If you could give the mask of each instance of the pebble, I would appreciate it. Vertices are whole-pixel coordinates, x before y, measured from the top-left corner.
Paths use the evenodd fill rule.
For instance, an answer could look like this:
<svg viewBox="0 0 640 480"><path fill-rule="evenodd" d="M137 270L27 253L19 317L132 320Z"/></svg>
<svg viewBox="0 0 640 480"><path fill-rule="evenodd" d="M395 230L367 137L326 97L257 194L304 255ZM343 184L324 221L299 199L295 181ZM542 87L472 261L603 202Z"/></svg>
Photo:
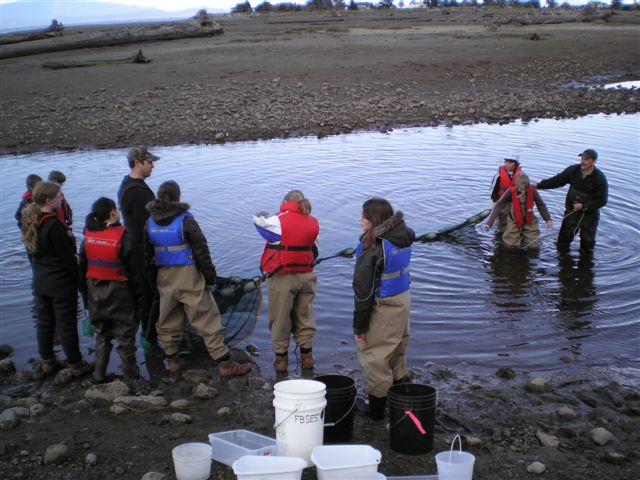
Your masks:
<svg viewBox="0 0 640 480"><path fill-rule="evenodd" d="M84 398L92 400L102 400L111 402L118 397L127 395L130 390L126 383L118 380L109 383L95 385L88 389L84 394Z"/></svg>
<svg viewBox="0 0 640 480"><path fill-rule="evenodd" d="M18 417L22 418L26 418L31 416L31 412L30 412L29 408L23 407L12 407L12 409Z"/></svg>
<svg viewBox="0 0 640 480"><path fill-rule="evenodd" d="M47 448L44 455L44 461L43 459L45 465L53 464L57 464L61 463L69 457L70 453L70 449L66 445L60 444L55 444L48 447Z"/></svg>
<svg viewBox="0 0 640 480"><path fill-rule="evenodd" d="M163 473L150 471L146 473L142 476L141 480L168 480L168 476L167 475Z"/></svg>
<svg viewBox="0 0 640 480"><path fill-rule="evenodd" d="M4 360L0 360L0 374L4 374L6 375L14 373L16 370L15 365L13 361L9 359L2 359Z"/></svg>
<svg viewBox="0 0 640 480"><path fill-rule="evenodd" d="M559 409L557 413L558 413L559 417L565 420L568 420L577 418L577 413L572 409L568 407L564 406L560 408Z"/></svg>
<svg viewBox="0 0 640 480"><path fill-rule="evenodd" d="M204 384L200 383L193 389L192 394L194 398L202 400L213 399L218 395L218 391L214 388Z"/></svg>
<svg viewBox="0 0 640 480"><path fill-rule="evenodd" d="M554 448L559 446L560 444L559 439L556 437L552 435L545 434L544 432L538 431L537 430L536 435L536 436L540 442L543 446L552 447Z"/></svg>
<svg viewBox="0 0 640 480"><path fill-rule="evenodd" d="M608 452L605 458L607 462L612 464L615 465L621 465L627 461L627 457L623 455L613 451L609 451L611 452Z"/></svg>
<svg viewBox="0 0 640 480"><path fill-rule="evenodd" d="M477 437L473 436L466 436L465 439L466 444L469 446L476 446L481 444L481 439Z"/></svg>
<svg viewBox="0 0 640 480"><path fill-rule="evenodd" d="M169 420L170 424L175 425L179 425L188 424L192 423L193 420L191 416L181 413L172 413L169 418Z"/></svg>
<svg viewBox="0 0 640 480"><path fill-rule="evenodd" d="M550 387L548 382L545 378L541 377L536 377L527 383L525 387L526 390L531 393L541 394L549 391Z"/></svg>
<svg viewBox="0 0 640 480"><path fill-rule="evenodd" d="M183 372L182 376L184 380L188 382L193 384L206 383L211 379L211 375L206 370L198 369L191 369Z"/></svg>
<svg viewBox="0 0 640 480"><path fill-rule="evenodd" d="M55 377L53 383L56 385L61 385L66 384L72 381L73 377L73 376L70 369L66 368L58 372Z"/></svg>
<svg viewBox="0 0 640 480"><path fill-rule="evenodd" d="M170 408L174 409L175 410L185 410L189 408L190 404L188 400L184 399L177 399L170 403Z"/></svg>
<svg viewBox="0 0 640 480"><path fill-rule="evenodd" d="M3 411L0 415L0 430L9 430L14 428L18 425L19 421L18 415L16 413L12 408Z"/></svg>
<svg viewBox="0 0 640 480"><path fill-rule="evenodd" d="M590 431L590 436L593 441L599 445L603 446L610 442L613 438L612 433L602 427L598 427Z"/></svg>
<svg viewBox="0 0 640 480"><path fill-rule="evenodd" d="M112 414L119 415L127 412L129 410L128 409L121 405L111 405L109 409L109 410Z"/></svg>
<svg viewBox="0 0 640 480"><path fill-rule="evenodd" d="M6 344L1 344L0 347L0 359L3 359L9 356L13 353L13 349L10 345Z"/></svg>
<svg viewBox="0 0 640 480"><path fill-rule="evenodd" d="M118 397L113 400L113 404L119 404L128 406L134 409L159 409L168 405L167 400L162 397L157 397L149 395L144 395L140 396L124 396Z"/></svg>
<svg viewBox="0 0 640 480"><path fill-rule="evenodd" d="M85 463L90 466L95 466L97 463L97 458L96 454L92 453L90 453L86 455L85 459Z"/></svg>
<svg viewBox="0 0 640 480"><path fill-rule="evenodd" d="M546 469L546 467L543 463L536 461L527 466L527 471L530 473L538 474L539 475L543 473Z"/></svg>
<svg viewBox="0 0 640 480"><path fill-rule="evenodd" d="M222 417L229 416L231 413L231 409L228 407L223 407L219 409L216 411L218 417Z"/></svg>
<svg viewBox="0 0 640 480"><path fill-rule="evenodd" d="M119 475L123 475L125 473L125 469L123 467L119 466L115 469L115 473Z"/></svg>

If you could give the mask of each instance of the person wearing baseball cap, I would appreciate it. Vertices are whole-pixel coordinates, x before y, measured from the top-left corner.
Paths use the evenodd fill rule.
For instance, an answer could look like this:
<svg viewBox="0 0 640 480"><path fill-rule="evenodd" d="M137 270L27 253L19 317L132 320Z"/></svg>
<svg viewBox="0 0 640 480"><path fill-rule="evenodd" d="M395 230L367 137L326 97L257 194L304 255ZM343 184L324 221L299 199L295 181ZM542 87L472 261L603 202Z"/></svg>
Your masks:
<svg viewBox="0 0 640 480"><path fill-rule="evenodd" d="M129 174L124 176L117 194L119 206L125 227L132 238L136 249L135 256L140 263L140 267L145 271L144 232L146 223L150 213L146 208L147 204L155 199L155 194L145 181L153 172L154 164L160 157L152 154L146 146L135 146L127 153L127 159L130 170ZM142 321L142 333L146 340L154 345L156 336L155 327L155 318L149 321L144 314ZM152 307L152 299L157 298L155 282L147 278L146 296L143 300L146 310L155 311ZM157 313L149 315L157 318ZM154 324L149 328L149 323Z"/></svg>
<svg viewBox="0 0 640 480"><path fill-rule="evenodd" d="M557 242L558 249L562 251L568 249L578 231L580 235L580 253L590 253L594 250L597 229L600 215L599 210L607 204L608 196L608 182L603 172L594 166L598 158L598 153L593 149L589 148L578 154L581 162L568 167L556 176L541 181L536 185L538 189L551 189L561 187L567 184L570 185L565 202L565 211Z"/></svg>
<svg viewBox="0 0 640 480"><path fill-rule="evenodd" d="M522 169L519 162L519 154L511 152L505 155L503 165L499 167L498 171L493 180L491 197L494 207L503 194L516 185L517 178L522 174ZM507 223L508 208L504 208L499 211L497 226L498 232L504 231Z"/></svg>

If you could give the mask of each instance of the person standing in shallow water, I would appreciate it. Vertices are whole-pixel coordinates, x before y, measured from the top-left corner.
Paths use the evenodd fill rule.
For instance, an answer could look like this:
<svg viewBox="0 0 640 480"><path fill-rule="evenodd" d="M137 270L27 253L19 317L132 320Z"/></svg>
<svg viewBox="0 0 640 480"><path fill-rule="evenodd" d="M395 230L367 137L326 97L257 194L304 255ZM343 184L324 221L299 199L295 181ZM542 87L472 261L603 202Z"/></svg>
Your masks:
<svg viewBox="0 0 640 480"><path fill-rule="evenodd" d="M510 153L505 156L503 165L499 167L498 172L494 177L491 198L494 208L498 201L506 191L515 186L518 178L522 173L522 169L519 162L519 155L516 153ZM504 231L507 223L508 209L503 206L499 212L498 219L498 225L497 230L500 232Z"/></svg>
<svg viewBox="0 0 640 480"><path fill-rule="evenodd" d="M158 340L167 357L167 366L170 373L176 373L183 368L177 353L183 334L185 317L203 339L209 354L216 362L220 376L235 376L247 374L252 369L249 363L241 364L233 361L224 340L225 329L222 325L220 312L211 294L216 281L216 270L211 258L207 242L197 222L189 211L189 205L180 201L180 188L175 181L166 181L159 187L157 199L147 205L150 215L145 231L145 243L148 254L149 267L156 269L157 286L160 297L159 317L156 325Z"/></svg>
<svg viewBox="0 0 640 480"><path fill-rule="evenodd" d="M34 274L33 285L37 320L36 328L39 353L42 359L41 372L48 375L56 371L59 365L54 352L54 334L58 336L72 375L78 377L90 372L91 368L84 361L80 352L77 325L77 307L78 267L74 242L68 227L53 213L55 209L60 208L61 198L59 185L51 182L39 182L33 190L33 203L24 209L22 216L23 240L33 257L33 268Z"/></svg>
<svg viewBox="0 0 640 480"><path fill-rule="evenodd" d="M313 270L318 253L317 240L319 233L319 223L311 214L311 203L300 190L292 190L286 194L280 206L279 213L273 216L261 211L253 216L254 225L259 234L267 241L262 254L260 267L262 272L268 275L267 287L268 291L269 327L275 354L274 365L276 372L285 373L288 369L288 351L290 339L293 332L296 344L300 347L302 368L311 370L314 366L312 344L316 329L315 319L312 304L316 291L317 278Z"/></svg>
<svg viewBox="0 0 640 480"><path fill-rule="evenodd" d="M532 187L527 175L522 174L518 178L515 186L507 190L495 205L486 223L487 229L492 226L500 212L505 208L508 212L507 223L501 238L505 246L517 248L524 247L536 250L539 246L540 230L537 219L533 212L533 205L535 204L540 214L545 221L548 229L552 229L553 223L545 204L537 190Z"/></svg>
<svg viewBox="0 0 640 480"><path fill-rule="evenodd" d="M155 195L145 180L150 177L153 171L155 162L160 158L153 154L145 146L136 146L129 151L127 157L130 173L124 176L118 191L118 201L124 224L132 238L136 251L136 256L141 263L141 270L146 262L144 255L144 232L146 223L149 217L149 213L146 207L149 202L155 200ZM153 344L156 340L155 322L157 321L157 292L154 279L145 274L147 285L143 302L147 312L141 320L142 333L146 340Z"/></svg>
<svg viewBox="0 0 640 480"><path fill-rule="evenodd" d="M146 287L140 261L135 258L136 250L131 237L120 222L120 216L114 201L101 196L92 206L91 212L87 215L84 233L84 240L80 247L79 261L82 280L80 288L84 298L84 303L96 332L94 382L104 382L107 378L106 374L112 348L112 339L117 341L116 349L121 360L121 367L125 380L137 378L139 373L136 357L135 335L138 328L140 318L145 312L141 301L144 297Z"/></svg>
<svg viewBox="0 0 640 480"><path fill-rule="evenodd" d="M410 311L410 272L411 246L415 239L415 232L406 226L402 211L395 212L387 199L373 198L364 202L360 222L363 231L356 252L356 263L353 278L354 301L353 325L358 359L361 366L368 395L368 405L358 400L360 410L365 410L372 420L381 420L384 416L388 390L394 384L408 380L405 355L410 335L409 315Z"/></svg>
<svg viewBox="0 0 640 480"><path fill-rule="evenodd" d="M576 234L580 232L580 252L588 254L592 252L596 243L596 236L600 215L599 210L608 204L608 182L602 171L595 167L598 155L594 149L586 149L579 155L580 163L568 167L556 176L541 181L533 187L540 189L549 189L556 188L569 184L570 186L566 196L564 216L557 241L558 250L567 251Z"/></svg>

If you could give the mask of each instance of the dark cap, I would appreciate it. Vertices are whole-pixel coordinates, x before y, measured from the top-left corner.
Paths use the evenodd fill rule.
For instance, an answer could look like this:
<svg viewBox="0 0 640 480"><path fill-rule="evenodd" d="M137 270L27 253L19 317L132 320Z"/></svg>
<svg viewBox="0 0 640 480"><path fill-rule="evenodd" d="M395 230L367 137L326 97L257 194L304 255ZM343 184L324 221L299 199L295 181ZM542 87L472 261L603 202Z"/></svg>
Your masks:
<svg viewBox="0 0 640 480"><path fill-rule="evenodd" d="M594 161L598 159L598 153L593 149L586 149L586 150L579 154L578 156L580 157L583 155L585 155L593 159Z"/></svg>
<svg viewBox="0 0 640 480"><path fill-rule="evenodd" d="M131 164L136 161L141 162L148 161L153 163L161 158L149 152L148 148L144 146L138 146L131 149L128 154L127 158Z"/></svg>

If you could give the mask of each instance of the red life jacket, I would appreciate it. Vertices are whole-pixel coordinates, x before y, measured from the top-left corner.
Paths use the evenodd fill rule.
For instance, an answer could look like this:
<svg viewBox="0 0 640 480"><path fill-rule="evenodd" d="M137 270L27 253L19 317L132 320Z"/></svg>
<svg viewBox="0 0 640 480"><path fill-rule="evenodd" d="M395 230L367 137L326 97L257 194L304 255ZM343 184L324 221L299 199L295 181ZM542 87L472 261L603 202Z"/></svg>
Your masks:
<svg viewBox="0 0 640 480"><path fill-rule="evenodd" d="M313 271L315 259L312 248L319 232L319 226L317 221L314 217L304 215L300 210L297 202L285 202L280 206L279 218L281 225L281 239L279 244L266 243L261 260L261 270L266 273L279 274L300 273Z"/></svg>
<svg viewBox="0 0 640 480"><path fill-rule="evenodd" d="M125 270L124 266L120 260L120 254L122 243L122 238L126 228L122 225L117 226L109 226L102 230L96 231L90 231L85 228L85 236L84 243L88 266L87 270L86 277L100 280L123 281L129 280L124 274Z"/></svg>
<svg viewBox="0 0 640 480"><path fill-rule="evenodd" d="M72 243L75 252L76 246L76 239L68 225L63 221L59 219L59 218L55 213L47 212L41 217L37 220L36 225L38 229L42 226L47 219L53 218L59 221L63 225L71 243Z"/></svg>
<svg viewBox="0 0 640 480"><path fill-rule="evenodd" d="M509 177L509 174L504 166L500 166L499 169L499 197L503 195L508 189L515 186L517 179L522 172L522 168L519 166L515 169L511 177Z"/></svg>
<svg viewBox="0 0 640 480"><path fill-rule="evenodd" d="M523 218L522 209L515 187L511 187L512 203L516 228L521 229L525 224L531 224L533 217L533 188L529 186L526 192L526 213L525 218Z"/></svg>
<svg viewBox="0 0 640 480"><path fill-rule="evenodd" d="M22 197L25 201L29 203L33 202L32 192L28 190L23 193Z"/></svg>

